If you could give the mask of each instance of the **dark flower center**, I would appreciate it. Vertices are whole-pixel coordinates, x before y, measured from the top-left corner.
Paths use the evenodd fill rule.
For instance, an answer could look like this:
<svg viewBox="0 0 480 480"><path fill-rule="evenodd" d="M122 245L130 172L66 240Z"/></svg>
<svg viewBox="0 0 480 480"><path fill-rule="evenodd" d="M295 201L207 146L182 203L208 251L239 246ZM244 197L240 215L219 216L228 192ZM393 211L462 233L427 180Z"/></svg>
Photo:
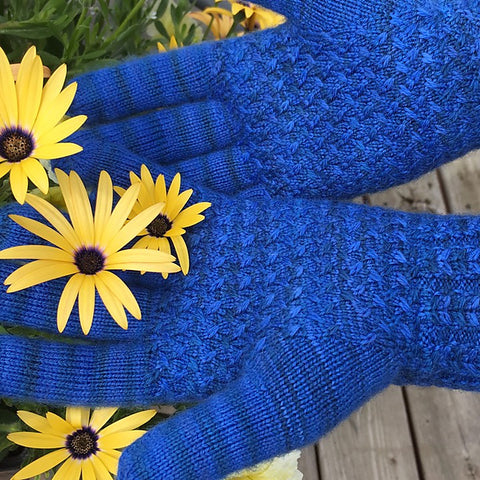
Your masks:
<svg viewBox="0 0 480 480"><path fill-rule="evenodd" d="M29 157L33 150L34 146L33 138L27 133L18 128L13 129L5 129L0 135L0 155L8 161L14 163Z"/></svg>
<svg viewBox="0 0 480 480"><path fill-rule="evenodd" d="M92 428L87 426L77 430L66 437L66 447L69 451L74 459L84 459L88 458L99 450L97 442L99 437Z"/></svg>
<svg viewBox="0 0 480 480"><path fill-rule="evenodd" d="M78 268L81 273L88 275L93 275L100 271L104 269L105 263L105 256L97 249L93 247L83 247L75 252L74 257L74 263Z"/></svg>
<svg viewBox="0 0 480 480"><path fill-rule="evenodd" d="M167 216L161 213L146 227L147 231L151 236L157 237L163 237L167 231L172 228L172 223Z"/></svg>

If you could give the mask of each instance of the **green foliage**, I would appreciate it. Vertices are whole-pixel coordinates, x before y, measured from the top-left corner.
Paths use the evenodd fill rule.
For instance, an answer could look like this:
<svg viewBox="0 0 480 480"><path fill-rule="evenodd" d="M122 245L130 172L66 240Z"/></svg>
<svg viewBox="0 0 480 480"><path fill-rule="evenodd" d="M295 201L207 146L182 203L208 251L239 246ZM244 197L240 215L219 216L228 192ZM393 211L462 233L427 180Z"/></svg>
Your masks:
<svg viewBox="0 0 480 480"><path fill-rule="evenodd" d="M168 49L171 36L174 36L179 46L186 46L199 42L202 38L202 32L198 25L187 16L193 9L195 4L195 0L159 0L156 17L155 26L157 33L156 40L159 41Z"/></svg>
<svg viewBox="0 0 480 480"><path fill-rule="evenodd" d="M0 462L7 456L9 452L17 448L17 446L15 445L6 438L9 433L21 430L22 426L22 423L16 414L16 410L10 405L0 400Z"/></svg>
<svg viewBox="0 0 480 480"><path fill-rule="evenodd" d="M10 188L10 184L8 178L3 178L5 179L0 179L0 207L1 207L10 203L14 201L14 198Z"/></svg>
<svg viewBox="0 0 480 480"><path fill-rule="evenodd" d="M147 29L156 19L156 0L0 0L0 44L12 62L19 62L29 46L34 43L45 64L53 69L63 63L67 63L70 76L105 65L111 64L130 55L143 55L154 48L155 43L147 33Z"/></svg>

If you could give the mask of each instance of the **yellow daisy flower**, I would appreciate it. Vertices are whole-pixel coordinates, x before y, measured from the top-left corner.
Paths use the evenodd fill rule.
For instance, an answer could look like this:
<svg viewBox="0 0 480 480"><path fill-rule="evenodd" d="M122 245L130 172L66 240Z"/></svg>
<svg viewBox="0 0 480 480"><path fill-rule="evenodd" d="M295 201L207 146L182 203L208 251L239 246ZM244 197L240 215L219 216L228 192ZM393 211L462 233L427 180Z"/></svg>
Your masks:
<svg viewBox="0 0 480 480"><path fill-rule="evenodd" d="M246 469L228 476L225 480L303 480L303 474L298 470L297 463L301 452L297 450L290 453L284 456L276 458L272 460L264 462L250 469Z"/></svg>
<svg viewBox="0 0 480 480"><path fill-rule="evenodd" d="M210 25L210 30L215 40L225 39L233 26L233 13L223 8L215 7L210 7L201 11L195 12L191 12L187 15L201 22L208 27Z"/></svg>
<svg viewBox="0 0 480 480"><path fill-rule="evenodd" d="M201 213L212 205L208 202L200 202L183 209L193 193L192 188L180 193L181 176L177 172L167 192L164 176L160 174L154 182L150 172L146 166L142 165L140 179L135 173L130 172L131 185L140 185L140 192L132 210L132 215L137 215L154 204L163 203L164 207L161 211L138 235L143 237L132 248L143 248L160 251L171 254L170 241L174 246L182 272L186 275L189 270L189 256L187 247L182 236L185 232L185 228L201 222L205 217ZM124 188L114 187L115 191L123 198L126 192ZM167 278L169 272L165 271L162 275Z"/></svg>
<svg viewBox="0 0 480 480"><path fill-rule="evenodd" d="M179 45L174 35L171 35L169 45L169 50L178 49ZM167 48L161 43L157 41L157 48L159 53L162 53L167 52ZM180 43L180 47L184 46L182 45L184 44Z"/></svg>
<svg viewBox="0 0 480 480"><path fill-rule="evenodd" d="M241 23L246 29L248 31L261 30L278 26L286 21L285 17L271 10L262 7L248 1L228 0L230 1L233 15L237 14L241 11L243 11L245 15L245 20Z"/></svg>
<svg viewBox="0 0 480 480"><path fill-rule="evenodd" d="M31 245L11 247L0 251L0 259L32 259L36 260L20 267L7 277L4 283L9 286L6 292L15 292L47 281L71 275L60 297L57 312L57 328L62 333L77 299L81 326L85 336L90 331L94 313L96 290L110 314L118 325L127 330L128 324L125 309L136 319L142 318L138 303L127 285L109 270L129 270L171 273L181 271L173 262L175 258L166 253L142 249L121 249L155 219L163 209L165 205L153 202L138 215L131 216L131 211L141 189L141 185L133 185L128 189L112 211L113 189L110 176L104 171L100 173L95 211L93 215L86 188L77 173L71 172L70 176L56 168L56 173L71 222L70 224L59 210L45 200L30 193L26 194L26 202L41 214L54 228L32 219L16 215L9 216L20 225L55 246ZM125 223L129 215L131 220Z"/></svg>
<svg viewBox="0 0 480 480"><path fill-rule="evenodd" d="M25 54L18 69L13 70L3 50L0 47L0 178L9 173L12 193L19 203L24 203L29 179L44 193L48 193L49 183L47 173L39 160L49 160L72 155L81 151L82 147L73 143L59 143L81 127L86 120L86 115L80 115L61 121L73 101L77 86L74 82L62 90L66 75L66 66L62 65L54 72L43 87L44 72L41 59L36 53L36 49L32 46Z"/></svg>
<svg viewBox="0 0 480 480"><path fill-rule="evenodd" d="M17 432L8 434L7 438L11 441L24 447L40 449L57 449L37 459L23 468L13 476L11 480L24 480L48 471L63 462L51 480L54 480L92 480L112 480L112 474L117 475L118 461L121 453L117 450L129 445L142 436L146 431L136 429L150 420L155 414L156 410L146 410L130 415L103 428L117 410L117 408L101 408L91 411L87 408L79 407L67 407L65 419L51 412L47 413L45 417L28 411L17 411L19 418L37 432Z"/></svg>

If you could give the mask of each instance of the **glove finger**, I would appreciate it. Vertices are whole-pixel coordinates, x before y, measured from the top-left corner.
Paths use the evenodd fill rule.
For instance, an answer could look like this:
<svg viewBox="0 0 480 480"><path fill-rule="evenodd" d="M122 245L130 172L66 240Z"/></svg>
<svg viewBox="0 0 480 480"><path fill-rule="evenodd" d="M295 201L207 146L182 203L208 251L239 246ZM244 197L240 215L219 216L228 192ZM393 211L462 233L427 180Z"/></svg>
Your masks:
<svg viewBox="0 0 480 480"><path fill-rule="evenodd" d="M78 84L78 90L70 110L70 115L79 113L88 115L90 124L109 121L162 107L175 105L205 99L213 87L216 74L219 68L216 64L215 47L213 43L204 43L190 47L152 55L126 62L116 66L84 74L74 79Z"/></svg>
<svg viewBox="0 0 480 480"><path fill-rule="evenodd" d="M78 304L74 306L65 328L60 335L57 325L57 310L61 294L67 281L64 277L16 292L6 293L6 287L2 287L0 293L0 300L1 310L0 323L5 326L12 327L21 327L59 336L59 338L88 338L104 340L118 340L127 339L131 340L143 336L148 326L148 322L150 306L148 299L149 293L146 289L137 286L131 289L139 305L142 315L142 320L137 320L127 312L128 329L121 328L115 321L108 311L97 293L96 293L93 323L87 337L82 331L78 312ZM2 281L20 265L3 260L0 266L0 277Z"/></svg>
<svg viewBox="0 0 480 480"><path fill-rule="evenodd" d="M72 140L83 147L83 151L75 155L63 158L52 164L54 168L59 168L67 172L74 170L79 174L86 185L96 187L101 170L106 170L109 174L114 184L124 186L129 184L129 172L133 171L137 173L140 172L141 165L145 163L143 159L124 148L117 143L110 143L96 136L94 131L88 129L84 129L72 135Z"/></svg>
<svg viewBox="0 0 480 480"><path fill-rule="evenodd" d="M0 323L6 326L30 328L39 331L55 334L59 334L56 321L58 303L67 278L60 278L15 292L7 293L4 286L0 286L0 304L1 308ZM12 220L9 215L13 214L31 218L44 224L49 225L46 220L29 206L12 203L0 208L0 250L15 246L28 245L43 245L48 244L44 240L25 229ZM97 294L95 305L95 311L93 324L89 334L89 338L108 339L137 338L143 334L146 327L145 322L137 320L128 313L126 313L129 324L128 330L124 330L116 324ZM138 280L140 273L126 275L121 272L117 275L129 280L125 283L130 286L144 317L150 318L151 301L150 301L151 287L141 285ZM78 309L74 307L62 337L85 337L81 329L78 314ZM0 260L0 282L4 282L9 275L25 262L10 260Z"/></svg>
<svg viewBox="0 0 480 480"><path fill-rule="evenodd" d="M371 341L353 343L341 338L337 331L334 336L323 336L317 327L311 325L300 330L293 336L286 333L271 336L263 345L255 349L243 376L224 390L198 405L157 426L124 451L119 463L118 480L134 478L141 480L152 478L175 480L219 480L229 474L312 442L327 432L372 396L387 386L393 379L398 369L395 359Z"/></svg>
<svg viewBox="0 0 480 480"><path fill-rule="evenodd" d="M167 182L171 180L178 171L182 174L182 185L193 188L198 192L202 186L219 192L233 194L241 192L259 184L261 175L260 164L244 147L231 147L168 165L152 160L148 166L154 178L160 174L165 175ZM82 130L74 135L75 142L83 146L84 150L78 154L63 159L57 165L65 171L76 170L87 185L96 185L99 175L102 170L108 171L112 178L114 184L124 187L129 183L129 171L140 173L141 165L145 163L144 157L124 148L117 142L108 142L97 137L94 130Z"/></svg>
<svg viewBox="0 0 480 480"><path fill-rule="evenodd" d="M256 185L260 183L261 170L260 163L255 159L251 155L244 147L231 147L223 150L210 153L175 163L176 164L170 166L182 174L182 178L193 186L199 185L225 194L236 194Z"/></svg>
<svg viewBox="0 0 480 480"><path fill-rule="evenodd" d="M132 171L139 174L141 169L141 165L145 163L145 158L141 155L137 155L124 147L117 142L108 142L103 138L98 137L93 129L84 129L72 135L73 140L83 147L83 151L75 155L62 159L52 166L57 167L67 172L74 170L79 174L86 185L91 186L97 185L98 179L101 171L106 170L112 179L114 185L125 187L130 184L129 173ZM171 166L161 166L149 164L149 168L153 175L164 174L167 180L170 181L178 171Z"/></svg>
<svg viewBox="0 0 480 480"><path fill-rule="evenodd" d="M92 129L97 137L124 147L148 160L153 160L165 164L221 150L235 143L240 129L239 123L233 118L232 113L225 105L217 101L208 101L182 105L177 107L161 109L138 116L107 124L100 124Z"/></svg>
<svg viewBox="0 0 480 480"><path fill-rule="evenodd" d="M8 335L0 335L0 397L62 405L90 405L94 406L107 405L138 405L148 400L153 401L153 387L150 378L151 369L149 351L149 346L144 342L121 342L86 344L63 343Z"/></svg>

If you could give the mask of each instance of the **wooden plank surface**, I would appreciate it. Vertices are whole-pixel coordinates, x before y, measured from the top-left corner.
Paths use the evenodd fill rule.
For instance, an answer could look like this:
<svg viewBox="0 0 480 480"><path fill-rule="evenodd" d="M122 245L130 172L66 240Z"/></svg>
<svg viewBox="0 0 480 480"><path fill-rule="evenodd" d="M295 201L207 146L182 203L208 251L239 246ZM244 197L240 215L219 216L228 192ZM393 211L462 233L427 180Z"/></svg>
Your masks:
<svg viewBox="0 0 480 480"><path fill-rule="evenodd" d="M318 446L322 480L418 480L418 476L405 408L400 387L392 386L366 404L323 439L318 442Z"/></svg>
<svg viewBox="0 0 480 480"><path fill-rule="evenodd" d="M0 480L10 480L13 475L17 470L10 470L6 471L0 472Z"/></svg>
<svg viewBox="0 0 480 480"><path fill-rule="evenodd" d="M315 445L311 445L303 449L301 455L298 465L299 470L304 474L304 480L321 480L318 461L317 452Z"/></svg>

